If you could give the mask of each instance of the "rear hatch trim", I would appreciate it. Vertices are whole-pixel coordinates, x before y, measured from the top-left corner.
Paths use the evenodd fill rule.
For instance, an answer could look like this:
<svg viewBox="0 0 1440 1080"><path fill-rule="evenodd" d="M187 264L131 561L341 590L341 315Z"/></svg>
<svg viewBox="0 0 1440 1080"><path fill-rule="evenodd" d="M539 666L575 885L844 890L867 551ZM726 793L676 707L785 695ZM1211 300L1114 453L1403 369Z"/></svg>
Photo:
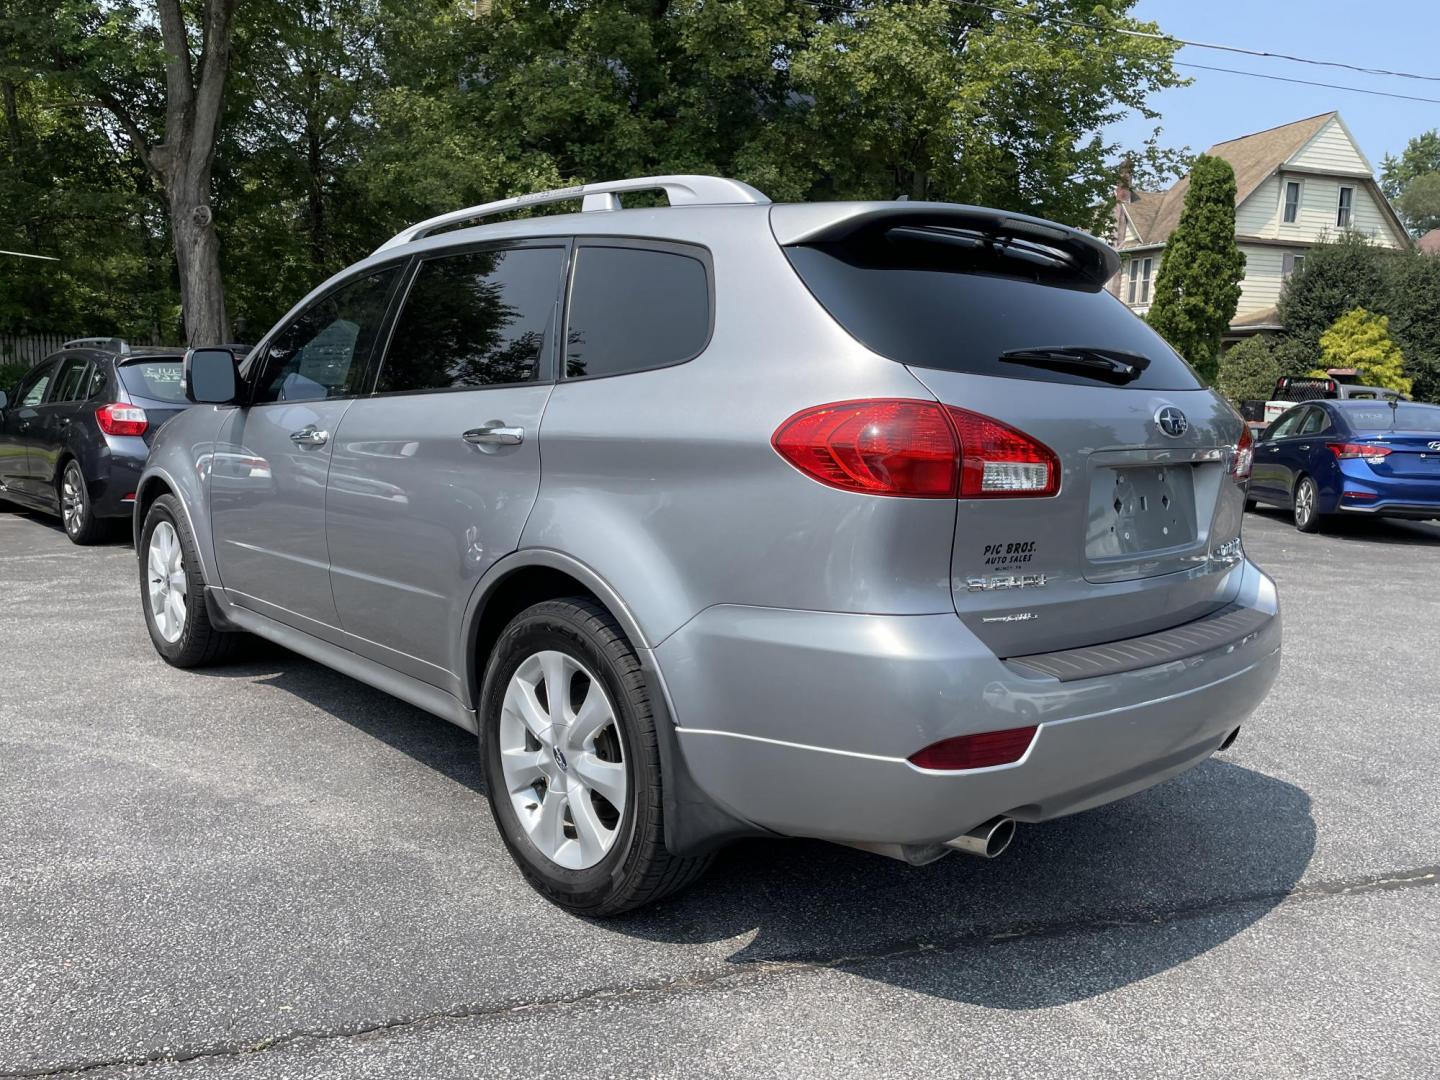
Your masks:
<svg viewBox="0 0 1440 1080"><path fill-rule="evenodd" d="M1006 662L1013 668L1021 668L1020 674L1031 675L1035 673L1052 677L1063 683L1118 674L1173 662L1234 645L1261 631L1274 616L1261 610L1232 604L1208 616L1167 630L1104 644L1008 658Z"/></svg>

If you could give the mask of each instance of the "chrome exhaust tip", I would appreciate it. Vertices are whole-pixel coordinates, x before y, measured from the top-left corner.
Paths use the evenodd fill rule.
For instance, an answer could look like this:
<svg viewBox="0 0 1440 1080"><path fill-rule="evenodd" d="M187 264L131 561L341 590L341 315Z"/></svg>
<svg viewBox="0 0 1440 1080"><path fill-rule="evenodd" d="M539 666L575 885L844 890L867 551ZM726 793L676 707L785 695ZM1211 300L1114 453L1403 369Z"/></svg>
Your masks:
<svg viewBox="0 0 1440 1080"><path fill-rule="evenodd" d="M1005 816L997 816L985 822L966 833L947 842L944 847L975 857L990 859L996 858L1006 850L1015 835L1015 820Z"/></svg>

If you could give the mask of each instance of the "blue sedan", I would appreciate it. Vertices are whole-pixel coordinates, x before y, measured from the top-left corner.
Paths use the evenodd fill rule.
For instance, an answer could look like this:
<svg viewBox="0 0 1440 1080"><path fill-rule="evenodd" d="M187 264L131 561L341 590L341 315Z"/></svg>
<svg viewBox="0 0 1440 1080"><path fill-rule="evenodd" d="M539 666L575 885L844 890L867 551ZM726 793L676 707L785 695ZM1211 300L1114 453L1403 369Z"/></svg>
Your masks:
<svg viewBox="0 0 1440 1080"><path fill-rule="evenodd" d="M1259 501L1291 509L1296 528L1305 532L1318 532L1332 515L1355 514L1416 519L1440 519L1440 406L1409 403L1354 400L1323 400L1299 404L1282 414L1261 434L1254 447L1254 460L1247 506Z"/></svg>

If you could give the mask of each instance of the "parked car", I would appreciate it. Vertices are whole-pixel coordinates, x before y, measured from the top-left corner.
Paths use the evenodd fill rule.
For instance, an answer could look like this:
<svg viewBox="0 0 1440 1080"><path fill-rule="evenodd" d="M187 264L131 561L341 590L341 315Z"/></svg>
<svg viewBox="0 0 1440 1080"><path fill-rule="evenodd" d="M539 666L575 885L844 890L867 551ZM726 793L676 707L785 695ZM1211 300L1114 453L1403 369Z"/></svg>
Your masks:
<svg viewBox="0 0 1440 1080"><path fill-rule="evenodd" d="M163 421L188 407L181 385L183 357L178 350L133 352L83 346L61 350L29 371L10 394L0 390L0 497L31 509L60 516L70 540L86 545L107 535L115 521L129 519L150 444Z"/></svg>
<svg viewBox="0 0 1440 1080"><path fill-rule="evenodd" d="M1262 502L1290 508L1296 528L1304 532L1319 532L1335 515L1352 514L1417 519L1440 519L1440 407L1391 400L1319 400L1291 408L1264 431L1256 444L1253 473L1248 490L1249 506Z"/></svg>
<svg viewBox="0 0 1440 1080"><path fill-rule="evenodd" d="M1382 400L1411 401L1410 397L1388 388L1363 385L1332 376L1310 376L1297 377L1285 376L1277 378L1271 398L1267 400L1253 399L1238 401L1237 407L1251 429L1253 435L1257 435L1293 405L1315 400Z"/></svg>
<svg viewBox="0 0 1440 1080"><path fill-rule="evenodd" d="M526 877L553 902L590 915L615 914L692 881L718 844L747 834L824 838L921 864L953 851L996 856L1016 827L1108 803L1199 764L1231 741L1276 677L1282 629L1273 582L1245 558L1240 539L1249 437L1237 415L1105 287L1118 256L1093 236L1025 215L933 202L776 205L745 184L709 177L664 177L591 185L469 208L413 226L300 301L236 369L225 350L192 351L185 383L198 406L167 424L157 438L136 499L136 535L143 613L157 652L180 668L216 661L237 629L276 641L478 733L496 827ZM582 212L474 225L499 213L578 198ZM670 207L620 209L624 191L666 191Z"/></svg>

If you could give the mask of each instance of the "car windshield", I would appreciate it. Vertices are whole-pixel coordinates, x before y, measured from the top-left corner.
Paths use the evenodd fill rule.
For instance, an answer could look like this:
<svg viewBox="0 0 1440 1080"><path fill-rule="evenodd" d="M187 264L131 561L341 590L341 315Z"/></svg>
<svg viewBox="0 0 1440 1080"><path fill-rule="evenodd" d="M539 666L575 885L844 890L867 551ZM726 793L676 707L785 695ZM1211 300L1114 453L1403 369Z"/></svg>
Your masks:
<svg viewBox="0 0 1440 1080"><path fill-rule="evenodd" d="M1440 407L1415 404L1400 404L1392 409L1389 405L1366 403L1341 406L1345 418L1352 428L1358 431L1374 429L1381 430L1413 431L1429 433L1440 432Z"/></svg>
<svg viewBox="0 0 1440 1080"><path fill-rule="evenodd" d="M177 357L173 359L157 359L133 362L119 366L119 377L127 392L133 396L146 398L172 404L185 404L186 400L182 383L183 365L181 358Z"/></svg>

